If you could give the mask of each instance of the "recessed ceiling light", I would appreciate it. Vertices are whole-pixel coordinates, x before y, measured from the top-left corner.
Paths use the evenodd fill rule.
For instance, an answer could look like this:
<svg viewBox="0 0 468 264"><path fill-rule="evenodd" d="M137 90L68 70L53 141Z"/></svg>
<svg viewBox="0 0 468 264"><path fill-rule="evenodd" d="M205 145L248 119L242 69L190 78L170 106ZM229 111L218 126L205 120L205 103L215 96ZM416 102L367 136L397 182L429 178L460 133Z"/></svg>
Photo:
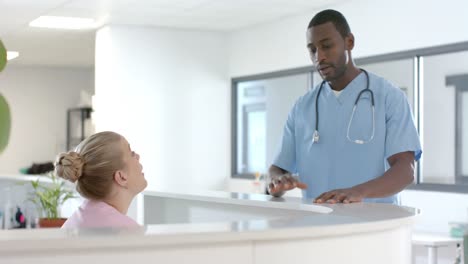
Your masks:
<svg viewBox="0 0 468 264"><path fill-rule="evenodd" d="M63 29L87 29L96 27L96 20L89 18L67 17L55 16L42 16L34 20L29 23L29 26L34 27L48 28Z"/></svg>
<svg viewBox="0 0 468 264"><path fill-rule="evenodd" d="M19 56L19 52L15 51L7 51L7 60L12 60L18 57Z"/></svg>

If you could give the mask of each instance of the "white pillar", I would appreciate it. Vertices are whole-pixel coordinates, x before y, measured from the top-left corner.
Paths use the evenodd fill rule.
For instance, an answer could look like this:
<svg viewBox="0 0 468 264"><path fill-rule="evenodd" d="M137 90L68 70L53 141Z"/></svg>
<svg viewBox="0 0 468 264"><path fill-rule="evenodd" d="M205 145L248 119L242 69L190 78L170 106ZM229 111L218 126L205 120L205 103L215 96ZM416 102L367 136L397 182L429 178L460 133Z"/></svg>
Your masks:
<svg viewBox="0 0 468 264"><path fill-rule="evenodd" d="M149 184L147 189L188 187L202 189L222 189L229 174L230 160L230 83L227 71L227 41L223 33L168 29L164 28L118 26L107 26L97 31L96 42L96 79L95 114L97 131L112 130L123 134L129 141L133 149L140 154L145 174Z"/></svg>

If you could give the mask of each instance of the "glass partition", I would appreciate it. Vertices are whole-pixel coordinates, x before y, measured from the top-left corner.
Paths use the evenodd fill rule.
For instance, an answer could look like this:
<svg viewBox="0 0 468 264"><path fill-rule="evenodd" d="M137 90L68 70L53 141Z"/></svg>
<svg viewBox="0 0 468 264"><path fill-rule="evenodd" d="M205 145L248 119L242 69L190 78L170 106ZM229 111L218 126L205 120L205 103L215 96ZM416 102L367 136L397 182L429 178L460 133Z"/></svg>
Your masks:
<svg viewBox="0 0 468 264"><path fill-rule="evenodd" d="M301 96L306 93L311 84L311 73L304 73L286 76L263 79L251 81L243 81L235 84L236 96L235 100L236 110L236 154L235 175L242 177L250 177L255 173L265 173L274 158L282 133L287 117L295 101Z"/></svg>

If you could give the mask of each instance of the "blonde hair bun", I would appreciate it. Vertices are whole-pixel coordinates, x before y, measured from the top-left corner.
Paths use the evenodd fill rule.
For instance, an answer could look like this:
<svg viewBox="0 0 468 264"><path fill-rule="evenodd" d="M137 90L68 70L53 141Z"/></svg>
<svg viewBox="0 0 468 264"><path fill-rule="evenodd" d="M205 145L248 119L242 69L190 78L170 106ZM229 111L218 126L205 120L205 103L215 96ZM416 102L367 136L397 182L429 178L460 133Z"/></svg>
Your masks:
<svg viewBox="0 0 468 264"><path fill-rule="evenodd" d="M83 169L84 162L80 155L77 152L71 151L67 153L61 153L57 156L55 164L55 171L58 176L74 183L81 177Z"/></svg>

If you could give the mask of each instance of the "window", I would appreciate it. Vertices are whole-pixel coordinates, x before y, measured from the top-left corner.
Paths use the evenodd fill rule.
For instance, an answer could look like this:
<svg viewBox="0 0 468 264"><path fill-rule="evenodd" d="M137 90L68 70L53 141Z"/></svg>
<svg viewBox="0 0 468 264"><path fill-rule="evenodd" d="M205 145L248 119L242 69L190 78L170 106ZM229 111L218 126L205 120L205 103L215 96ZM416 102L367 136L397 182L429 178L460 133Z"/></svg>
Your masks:
<svg viewBox="0 0 468 264"><path fill-rule="evenodd" d="M424 57L424 68L423 66L424 93L423 97L424 107L423 125L425 146L425 154L423 166L423 172L422 183L449 184L468 184L466 167L467 161L467 151L468 129L467 124L468 110L467 106L468 78L468 51L465 51Z"/></svg>
<svg viewBox="0 0 468 264"><path fill-rule="evenodd" d="M424 105L423 128L424 132L425 148L423 169L424 173L422 179L423 182L430 183L451 184L455 183L455 135L455 97L456 91L453 86L447 87L445 80L447 73L453 70L449 68L440 69L449 65L437 64L450 59L447 55L424 57L424 68L423 72L424 86L424 92L423 99ZM452 57L452 53L448 56Z"/></svg>
<svg viewBox="0 0 468 264"><path fill-rule="evenodd" d="M405 92L413 112L415 123L420 134L423 151L422 159L417 164L415 184L410 188L441 191L468 192L468 42L400 52L356 59L357 65L390 81ZM251 177L254 172L265 172L273 160L287 116L295 101L309 89L320 84L321 79L311 66L263 75L233 79L233 129L233 166L232 177ZM264 94L249 103L241 91L250 87L263 87ZM255 94L260 92L249 92Z"/></svg>
<svg viewBox="0 0 468 264"><path fill-rule="evenodd" d="M234 135L233 140L235 147L233 153L233 172L234 177L248 178L252 177L256 173L265 173L272 162L282 135L283 127L289 113L296 99L306 93L311 84L311 78L310 69L307 69L305 73L296 73L278 77L274 74L255 80L233 80L233 86L235 98L233 104L234 107L232 112L236 114L233 118Z"/></svg>
<svg viewBox="0 0 468 264"><path fill-rule="evenodd" d="M392 61L389 61L359 65L361 68L365 69L370 72L378 75L383 77L404 91L410 104L414 114L414 76L413 65L414 63L412 58L408 59Z"/></svg>

